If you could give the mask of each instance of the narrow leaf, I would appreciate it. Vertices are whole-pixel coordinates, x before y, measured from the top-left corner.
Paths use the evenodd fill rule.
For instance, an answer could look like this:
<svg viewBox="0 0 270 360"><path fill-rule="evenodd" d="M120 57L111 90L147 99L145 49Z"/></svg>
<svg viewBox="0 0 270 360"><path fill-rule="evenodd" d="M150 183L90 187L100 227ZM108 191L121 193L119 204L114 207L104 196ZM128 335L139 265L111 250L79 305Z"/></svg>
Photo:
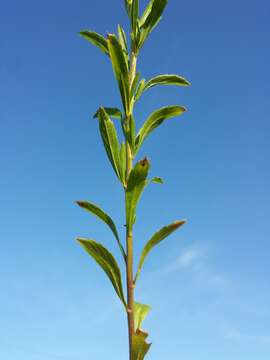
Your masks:
<svg viewBox="0 0 270 360"><path fill-rule="evenodd" d="M96 242L90 239L86 239L78 238L77 240L87 253L97 262L107 275L113 286L118 296L126 308L126 302L124 297L122 284L121 273L118 264L113 256L103 245Z"/></svg>
<svg viewBox="0 0 270 360"><path fill-rule="evenodd" d="M141 48L149 35L153 30L161 19L161 16L167 4L167 0L154 0L149 3L141 19L140 20L140 31L141 31L139 47Z"/></svg>
<svg viewBox="0 0 270 360"><path fill-rule="evenodd" d="M159 243L180 227L186 223L186 220L180 220L162 228L152 236L152 238L147 242L142 251L142 252L139 263L137 272L135 278L135 282L136 282L140 274L142 267L147 256L152 249Z"/></svg>
<svg viewBox="0 0 270 360"><path fill-rule="evenodd" d="M125 186L126 184L126 146L124 142L121 144L120 151L120 162L121 176L122 182Z"/></svg>
<svg viewBox="0 0 270 360"><path fill-rule="evenodd" d="M134 305L134 317L135 331L139 329L141 329L142 323L148 314L151 308L149 305L147 305L135 302Z"/></svg>
<svg viewBox="0 0 270 360"><path fill-rule="evenodd" d="M145 82L145 79L142 79L139 83L137 88L135 94L134 98L135 102L138 101L144 90L146 80Z"/></svg>
<svg viewBox="0 0 270 360"><path fill-rule="evenodd" d="M155 86L160 85L166 85L185 86L189 86L190 84L186 79L180 76L171 74L164 74L166 75L161 75L154 77L148 81L146 83L144 87L143 91L145 91Z"/></svg>
<svg viewBox="0 0 270 360"><path fill-rule="evenodd" d="M131 229L134 223L135 219L136 208L139 200L144 189L148 182L146 179L147 177L150 166L150 164L147 158L140 161L135 165L130 174L127 185L126 194L126 225L128 229Z"/></svg>
<svg viewBox="0 0 270 360"><path fill-rule="evenodd" d="M160 109L152 113L143 125L138 134L136 138L136 152L137 152L145 139L153 130L159 126L166 120L180 115L186 111L186 108L185 108L181 106L169 106L161 108Z"/></svg>
<svg viewBox="0 0 270 360"><path fill-rule="evenodd" d="M122 118L122 114L120 110L117 108L108 107L104 107L105 112L111 117L113 118L120 119ZM95 113L93 117L96 118L98 118L99 110L99 108L96 113Z"/></svg>
<svg viewBox="0 0 270 360"><path fill-rule="evenodd" d="M119 168L120 166L119 161L120 163L119 154L119 143L116 130L114 124L109 117L104 108L101 107L98 112L99 124L100 133L103 141L104 147L106 151L108 157L115 172L119 179L121 180L121 179Z"/></svg>
<svg viewBox="0 0 270 360"><path fill-rule="evenodd" d="M123 105L126 111L128 107L129 93L128 67L127 59L124 53L124 51L116 36L113 34L108 34L108 46L111 60L113 69L118 85L122 100Z"/></svg>
<svg viewBox="0 0 270 360"><path fill-rule="evenodd" d="M84 30L79 33L83 38L84 38L90 42L94 45L98 47L100 50L108 55L109 55L109 53L107 41L103 36L93 31L88 30Z"/></svg>
<svg viewBox="0 0 270 360"><path fill-rule="evenodd" d="M125 251L121 242L118 234L117 229L111 217L102 209L96 205L87 201L77 201L76 203L82 208L93 214L93 215L97 217L101 220L110 228L116 239L124 259L126 262L126 256Z"/></svg>
<svg viewBox="0 0 270 360"><path fill-rule="evenodd" d="M118 25L118 34L119 42L126 53L128 53L128 49L127 38L124 30L121 25Z"/></svg>

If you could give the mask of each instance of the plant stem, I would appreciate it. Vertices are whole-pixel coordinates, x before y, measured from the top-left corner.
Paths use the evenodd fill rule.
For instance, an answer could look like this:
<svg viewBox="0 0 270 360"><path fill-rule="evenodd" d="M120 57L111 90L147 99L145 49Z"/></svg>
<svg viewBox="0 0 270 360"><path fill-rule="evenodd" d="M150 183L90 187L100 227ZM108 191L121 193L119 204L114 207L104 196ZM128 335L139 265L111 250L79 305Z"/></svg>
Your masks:
<svg viewBox="0 0 270 360"><path fill-rule="evenodd" d="M134 332L134 292L133 269L133 236L132 229L127 226L126 229L126 250L127 256L126 269L127 291L127 312L128 324L129 346L129 360L133 360L132 357L132 340ZM126 140L126 176L127 180L133 165L132 164L133 157L129 143ZM131 90L133 80L134 80L136 73L136 69L137 59L134 53L132 53L130 62L129 85ZM127 115L128 128L130 126L129 122L131 118L133 110L132 94L130 94L128 114ZM125 197L127 191L125 188ZM127 208L126 210L126 219L127 217Z"/></svg>

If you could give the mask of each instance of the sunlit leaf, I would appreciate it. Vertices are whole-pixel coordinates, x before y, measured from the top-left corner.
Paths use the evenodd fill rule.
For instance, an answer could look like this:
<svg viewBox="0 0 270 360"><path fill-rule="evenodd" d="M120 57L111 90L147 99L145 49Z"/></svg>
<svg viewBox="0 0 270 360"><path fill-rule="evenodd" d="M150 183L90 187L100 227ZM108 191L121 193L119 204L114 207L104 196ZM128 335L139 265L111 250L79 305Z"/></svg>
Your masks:
<svg viewBox="0 0 270 360"><path fill-rule="evenodd" d="M126 260L126 256L125 251L121 242L118 234L117 229L111 217L102 209L98 206L90 202L86 201L77 201L77 204L82 208L93 214L93 215L97 217L101 220L110 228L114 235L116 239L124 259L125 260Z"/></svg>
<svg viewBox="0 0 270 360"><path fill-rule="evenodd" d="M152 238L147 242L142 251L142 252L139 263L137 272L135 278L135 282L136 282L140 274L142 267L147 256L152 249L163 240L179 228L186 223L186 220L180 220L173 223L162 228L152 236Z"/></svg>
<svg viewBox="0 0 270 360"><path fill-rule="evenodd" d="M190 84L186 79L180 76L172 74L164 74L166 75L161 75L154 77L146 82L144 88L143 87L143 92L155 86L160 85L165 85L184 86L189 86Z"/></svg>
<svg viewBox="0 0 270 360"><path fill-rule="evenodd" d="M124 142L121 144L120 151L120 166L121 172L120 170L122 182L125 186L126 184L126 146Z"/></svg>
<svg viewBox="0 0 270 360"><path fill-rule="evenodd" d="M121 275L119 267L115 259L111 253L101 244L94 241L90 239L78 238L78 242L81 244L84 249L100 266L107 275L113 286L118 296L126 308L126 303L125 298L123 292Z"/></svg>
<svg viewBox="0 0 270 360"><path fill-rule="evenodd" d="M145 85L146 81L145 79L141 79L141 81L139 83L135 93L134 100L137 101L138 101L144 90Z"/></svg>
<svg viewBox="0 0 270 360"><path fill-rule="evenodd" d="M88 30L84 30L80 32L80 35L90 42L94 45L98 47L100 50L108 55L109 55L109 53L107 41L103 36L93 31Z"/></svg>
<svg viewBox="0 0 270 360"><path fill-rule="evenodd" d="M166 120L180 115L186 111L186 108L185 108L181 106L169 106L161 108L160 109L152 113L149 117L145 122L139 132L136 138L136 151L134 152L137 152L145 139L153 130L159 126Z"/></svg>
<svg viewBox="0 0 270 360"><path fill-rule="evenodd" d="M117 108L108 107L104 107L105 112L112 118L120 119L122 118L122 114L120 110ZM98 118L99 108L96 113L95 113L93 117L96 118Z"/></svg>
<svg viewBox="0 0 270 360"><path fill-rule="evenodd" d="M120 171L119 170L120 165L119 152L119 143L116 130L114 124L109 117L104 108L101 107L98 112L99 124L100 133L102 138L104 147L106 151L107 155L116 174L121 181Z"/></svg>
<svg viewBox="0 0 270 360"><path fill-rule="evenodd" d="M162 14L167 4L167 0L150 0L149 4L148 5L139 22L140 26L140 33L141 31L140 38L139 47L141 48L149 35L156 26L161 19Z"/></svg>
<svg viewBox="0 0 270 360"><path fill-rule="evenodd" d="M127 185L126 194L126 225L130 230L134 224L135 218L135 214L137 205L141 195L144 189L148 182L147 177L150 166L150 164L147 158L140 161L135 165L130 174Z"/></svg>
<svg viewBox="0 0 270 360"><path fill-rule="evenodd" d="M151 308L149 305L142 304L137 302L135 302L134 305L134 321L135 331L142 328L142 323L148 314Z"/></svg>
<svg viewBox="0 0 270 360"><path fill-rule="evenodd" d="M122 47L117 38L114 34L108 34L108 47L112 64L113 70L118 83L119 90L121 95L123 105L126 111L127 110L129 101L129 86L128 65L127 60L124 49Z"/></svg>

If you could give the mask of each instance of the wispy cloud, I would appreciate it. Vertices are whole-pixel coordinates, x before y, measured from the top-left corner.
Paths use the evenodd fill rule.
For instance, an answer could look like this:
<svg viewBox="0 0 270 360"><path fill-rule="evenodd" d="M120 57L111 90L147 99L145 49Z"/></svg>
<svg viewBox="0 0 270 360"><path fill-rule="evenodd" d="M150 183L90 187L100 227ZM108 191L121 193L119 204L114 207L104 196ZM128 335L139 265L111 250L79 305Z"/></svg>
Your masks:
<svg viewBox="0 0 270 360"><path fill-rule="evenodd" d="M163 270L166 272L172 272L177 271L184 268L191 268L195 265L197 261L201 262L205 255L204 251L200 248L193 246L195 247L192 247L188 248L177 257L173 263L168 266L168 267Z"/></svg>
<svg viewBox="0 0 270 360"><path fill-rule="evenodd" d="M205 247L194 245L187 248L169 265L162 270L162 272L167 273L176 272L182 270L188 271L192 277L194 282L201 287L201 286L220 290L224 290L229 288L229 280L224 274L219 271L212 265L211 260L210 251Z"/></svg>

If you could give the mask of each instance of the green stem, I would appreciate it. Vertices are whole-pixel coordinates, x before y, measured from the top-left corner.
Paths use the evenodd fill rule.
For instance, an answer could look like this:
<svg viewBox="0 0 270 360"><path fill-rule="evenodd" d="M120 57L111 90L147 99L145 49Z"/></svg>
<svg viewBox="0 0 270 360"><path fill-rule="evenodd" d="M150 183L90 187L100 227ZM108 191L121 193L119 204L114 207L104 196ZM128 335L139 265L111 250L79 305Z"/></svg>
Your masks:
<svg viewBox="0 0 270 360"><path fill-rule="evenodd" d="M126 229L126 250L127 256L126 269L127 291L127 314L128 324L129 346L129 360L136 360L132 358L132 339L134 332L134 292L133 269L133 238L132 229L127 226ZM132 164L133 157L129 143L126 140L126 178L127 180L133 165ZM131 90L132 83L135 77L136 73L136 69L137 59L134 53L132 53L131 57L129 79L129 85ZM128 130L130 126L129 122L133 113L133 109L132 94L130 94L129 105L128 113L126 115ZM127 208L126 210L126 219L127 217ZM125 190L125 197L126 195L126 188Z"/></svg>

